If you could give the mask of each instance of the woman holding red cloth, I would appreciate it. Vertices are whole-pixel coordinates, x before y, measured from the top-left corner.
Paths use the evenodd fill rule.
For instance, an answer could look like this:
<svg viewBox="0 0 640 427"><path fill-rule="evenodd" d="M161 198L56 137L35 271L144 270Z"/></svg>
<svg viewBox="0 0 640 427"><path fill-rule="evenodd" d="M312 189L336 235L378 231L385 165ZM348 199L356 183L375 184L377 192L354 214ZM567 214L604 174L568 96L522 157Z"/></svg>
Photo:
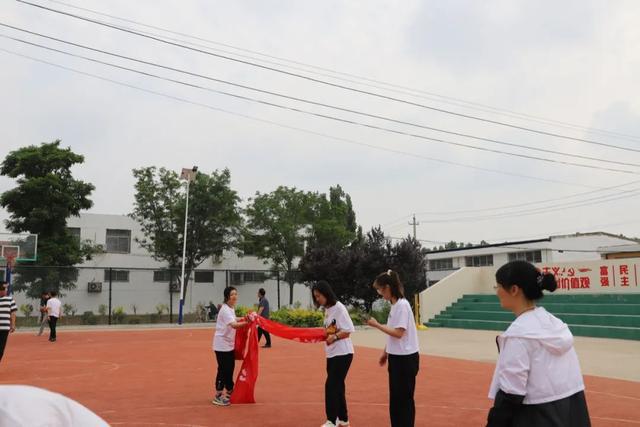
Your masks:
<svg viewBox="0 0 640 427"><path fill-rule="evenodd" d="M337 298L329 284L325 281L320 281L312 286L312 292L314 303L325 308L324 319L324 325L327 332L327 337L325 343L327 378L325 384L325 401L326 421L321 427L349 426L347 407L345 393L345 379L353 359L354 348L349 335L355 331L353 323L346 308Z"/></svg>

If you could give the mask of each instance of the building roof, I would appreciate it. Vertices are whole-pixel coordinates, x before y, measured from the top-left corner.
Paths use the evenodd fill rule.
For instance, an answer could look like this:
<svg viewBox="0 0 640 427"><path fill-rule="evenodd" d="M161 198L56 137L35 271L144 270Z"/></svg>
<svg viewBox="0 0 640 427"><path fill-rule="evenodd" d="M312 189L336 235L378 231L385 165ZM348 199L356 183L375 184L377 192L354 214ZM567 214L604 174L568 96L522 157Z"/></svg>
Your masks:
<svg viewBox="0 0 640 427"><path fill-rule="evenodd" d="M552 238L544 238L540 239L517 241L507 242L492 244L480 245L476 245L468 247L458 248L453 249L433 250L429 251L427 254L441 253L462 251L466 250L470 250L493 247L509 246L536 243L546 242L550 242Z"/></svg>

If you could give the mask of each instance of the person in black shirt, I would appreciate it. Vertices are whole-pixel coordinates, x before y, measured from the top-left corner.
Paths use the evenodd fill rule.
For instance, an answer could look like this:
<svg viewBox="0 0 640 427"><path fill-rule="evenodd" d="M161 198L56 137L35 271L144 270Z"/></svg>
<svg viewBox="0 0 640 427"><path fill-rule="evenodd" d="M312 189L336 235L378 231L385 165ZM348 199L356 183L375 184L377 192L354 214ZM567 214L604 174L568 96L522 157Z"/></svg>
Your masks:
<svg viewBox="0 0 640 427"><path fill-rule="evenodd" d="M267 292L261 287L258 292L259 303L258 306L258 315L259 315L269 320L270 309L269 302L265 296ZM266 342L263 348L271 348L271 340L269 332L258 327L258 340L259 342L263 334L265 336Z"/></svg>

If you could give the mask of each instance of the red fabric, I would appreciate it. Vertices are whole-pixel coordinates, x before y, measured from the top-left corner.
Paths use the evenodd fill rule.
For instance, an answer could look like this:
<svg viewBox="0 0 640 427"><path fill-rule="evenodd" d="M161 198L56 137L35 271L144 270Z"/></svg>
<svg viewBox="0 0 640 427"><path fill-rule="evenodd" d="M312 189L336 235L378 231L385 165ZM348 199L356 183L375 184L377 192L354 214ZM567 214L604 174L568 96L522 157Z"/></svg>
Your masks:
<svg viewBox="0 0 640 427"><path fill-rule="evenodd" d="M326 332L324 328L297 328L284 325L264 318L260 316L251 316L255 320L248 327L237 330L235 344L235 358L243 361L241 368L237 376L233 392L231 396L231 403L235 404L242 403L255 403L254 392L259 370L259 356L257 332L258 326L272 334L277 336L283 338L305 343L314 343L321 342L326 340ZM244 351L246 343L246 352Z"/></svg>

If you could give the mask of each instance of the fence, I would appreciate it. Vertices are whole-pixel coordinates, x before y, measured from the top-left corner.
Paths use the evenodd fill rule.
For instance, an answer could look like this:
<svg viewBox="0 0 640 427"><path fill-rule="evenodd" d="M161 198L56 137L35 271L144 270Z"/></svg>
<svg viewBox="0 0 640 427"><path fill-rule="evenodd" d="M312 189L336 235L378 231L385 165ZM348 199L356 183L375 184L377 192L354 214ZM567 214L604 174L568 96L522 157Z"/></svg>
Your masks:
<svg viewBox="0 0 640 427"><path fill-rule="evenodd" d="M180 270L121 267L49 267L17 265L12 280L15 300L19 308L20 323L28 325L37 323L40 291L53 289L56 283L66 282L71 285L61 287L59 291L66 317L63 321L68 324L174 322L179 306ZM264 288L273 310L290 304L290 286L285 280L285 272L275 272L268 270L247 270L209 269L205 270L193 270L187 282L184 306L185 322L207 321L206 310L223 303L223 289L231 285L238 289L238 305L251 306L257 304L257 293L260 288ZM305 307L311 305L311 295L307 286L295 280L293 292L293 302Z"/></svg>

